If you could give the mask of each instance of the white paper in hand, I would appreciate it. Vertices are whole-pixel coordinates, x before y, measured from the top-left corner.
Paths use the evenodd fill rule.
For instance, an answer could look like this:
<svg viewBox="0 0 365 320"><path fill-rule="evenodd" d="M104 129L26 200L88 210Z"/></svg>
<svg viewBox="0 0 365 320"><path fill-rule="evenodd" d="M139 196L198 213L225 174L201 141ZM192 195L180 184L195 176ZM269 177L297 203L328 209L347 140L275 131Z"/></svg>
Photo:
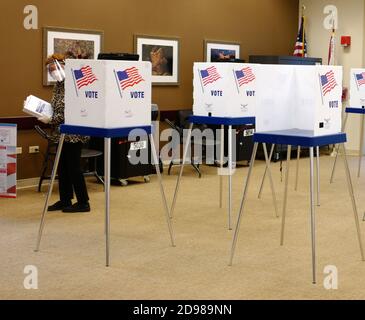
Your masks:
<svg viewBox="0 0 365 320"><path fill-rule="evenodd" d="M45 117L50 119L52 117L53 113L53 109L50 103L47 102L32 95L31 95L27 97L27 98L24 105L23 111L38 118L39 117Z"/></svg>

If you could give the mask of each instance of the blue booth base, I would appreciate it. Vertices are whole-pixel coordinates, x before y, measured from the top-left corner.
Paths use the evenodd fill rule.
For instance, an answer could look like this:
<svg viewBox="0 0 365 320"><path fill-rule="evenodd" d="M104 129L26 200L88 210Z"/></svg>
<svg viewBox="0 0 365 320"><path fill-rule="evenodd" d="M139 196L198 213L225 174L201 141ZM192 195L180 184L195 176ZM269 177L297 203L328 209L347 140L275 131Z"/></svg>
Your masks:
<svg viewBox="0 0 365 320"><path fill-rule="evenodd" d="M324 146L325 145L343 143L347 141L345 133L329 134L331 135L314 136L314 132L309 130L290 129L288 130L271 131L265 132L255 133L253 138L254 142L263 143L267 143L289 145L295 146L310 147Z"/></svg>
<svg viewBox="0 0 365 320"><path fill-rule="evenodd" d="M348 107L350 108L346 108L345 111L346 113L361 114L365 114L365 108L354 108Z"/></svg>
<svg viewBox="0 0 365 320"><path fill-rule="evenodd" d="M121 128L101 128L89 127L70 125L62 124L60 127L60 132L66 134L76 134L78 135L89 136L107 138L124 137L128 137L130 133L134 130L144 130L146 135L150 135L153 131L152 126L140 126Z"/></svg>
<svg viewBox="0 0 365 320"><path fill-rule="evenodd" d="M238 125L255 124L255 117L239 117L235 118L231 117L221 117L197 116L193 115L189 117L189 122L195 124L217 125L224 125L231 126Z"/></svg>

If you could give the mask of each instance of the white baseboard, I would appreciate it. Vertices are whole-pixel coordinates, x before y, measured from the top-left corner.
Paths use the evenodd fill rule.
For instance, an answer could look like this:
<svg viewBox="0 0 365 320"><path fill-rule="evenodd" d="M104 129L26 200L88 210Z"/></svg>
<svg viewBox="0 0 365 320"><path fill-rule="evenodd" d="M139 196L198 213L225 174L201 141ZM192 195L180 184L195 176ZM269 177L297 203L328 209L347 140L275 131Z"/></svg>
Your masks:
<svg viewBox="0 0 365 320"><path fill-rule="evenodd" d="M162 163L164 167L169 167L171 160L162 160ZM179 160L181 163L182 159L177 159L173 161L176 161L176 163L179 163Z"/></svg>
<svg viewBox="0 0 365 320"><path fill-rule="evenodd" d="M358 158L359 154L359 150L350 150L346 149L346 154L349 156L357 156Z"/></svg>
<svg viewBox="0 0 365 320"><path fill-rule="evenodd" d="M164 167L169 167L169 166L171 162L171 160L162 160L162 163ZM178 165L182 163L182 159L181 158L177 158L173 160L174 165ZM185 164L191 163L190 162L189 163L190 159L190 158L188 159L186 159ZM195 162L196 159L197 158L193 158ZM202 163L201 163L199 164L204 164Z"/></svg>
<svg viewBox="0 0 365 320"><path fill-rule="evenodd" d="M35 187L37 187L39 182L39 177L34 177L36 178L22 179L17 180L17 189L25 189ZM348 156L354 156L358 157L359 155L359 151L357 150L346 150ZM162 160L163 166L165 167L169 167L171 160ZM181 159L174 159L174 164L180 164L182 159ZM44 180L42 184L42 186L47 185L49 184L49 180ZM335 156L335 151L334 154Z"/></svg>
<svg viewBox="0 0 365 320"><path fill-rule="evenodd" d="M24 189L33 187L37 187L39 182L39 177L34 177L36 178L22 179L17 180L17 189ZM48 184L48 181L44 181L41 185Z"/></svg>

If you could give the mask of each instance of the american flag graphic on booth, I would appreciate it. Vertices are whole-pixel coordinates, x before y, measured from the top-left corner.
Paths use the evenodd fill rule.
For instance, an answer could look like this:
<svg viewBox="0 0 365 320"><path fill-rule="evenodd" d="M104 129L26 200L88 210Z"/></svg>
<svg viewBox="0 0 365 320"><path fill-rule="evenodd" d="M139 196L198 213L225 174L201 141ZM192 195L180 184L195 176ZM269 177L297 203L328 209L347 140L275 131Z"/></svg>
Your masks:
<svg viewBox="0 0 365 320"><path fill-rule="evenodd" d="M139 73L137 68L136 67L132 67L126 69L122 71L117 71L116 73L122 90L124 90L128 87L131 87L145 80L142 77Z"/></svg>
<svg viewBox="0 0 365 320"><path fill-rule="evenodd" d="M90 66L85 66L80 69L76 70L73 70L77 87L77 89L79 89L92 83L96 81L97 79L95 75L93 74L92 69Z"/></svg>
<svg viewBox="0 0 365 320"><path fill-rule="evenodd" d="M355 74L355 76L357 83L359 87L364 84L365 84L365 72L363 72L359 74Z"/></svg>
<svg viewBox="0 0 365 320"><path fill-rule="evenodd" d="M253 73L251 68L250 67L246 67L241 70L236 70L235 73L236 78L240 87L245 84L247 84L251 82L256 79L254 74Z"/></svg>
<svg viewBox="0 0 365 320"><path fill-rule="evenodd" d="M337 85L334 74L334 73L332 70L323 75L320 76L321 84L321 88L323 96L332 91Z"/></svg>
<svg viewBox="0 0 365 320"><path fill-rule="evenodd" d="M202 77L203 86L205 86L218 80L222 78L221 77L217 71L215 66L210 67L206 68L208 69L200 70L201 79Z"/></svg>

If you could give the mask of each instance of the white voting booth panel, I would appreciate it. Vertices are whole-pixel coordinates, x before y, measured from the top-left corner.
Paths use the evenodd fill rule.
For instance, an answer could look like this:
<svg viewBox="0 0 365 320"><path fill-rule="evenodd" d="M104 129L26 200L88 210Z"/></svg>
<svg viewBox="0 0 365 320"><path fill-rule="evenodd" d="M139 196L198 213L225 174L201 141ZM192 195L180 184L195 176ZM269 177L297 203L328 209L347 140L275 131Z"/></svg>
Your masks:
<svg viewBox="0 0 365 320"><path fill-rule="evenodd" d="M341 132L342 88L342 67L332 66L304 66L282 65L262 65L257 69L256 112L256 130L259 132L294 129L307 130L313 131L313 135L323 135Z"/></svg>
<svg viewBox="0 0 365 320"><path fill-rule="evenodd" d="M257 70L257 90L255 117L256 115L256 131L270 131L286 129L291 126L291 112L293 112L293 108L291 108L291 103L295 97L292 87L295 78L294 69L290 66L282 65L261 65Z"/></svg>
<svg viewBox="0 0 365 320"><path fill-rule="evenodd" d="M123 61L91 60L77 59L75 60L66 60L65 101L65 124L72 125L102 128L113 128L151 125L151 62Z"/></svg>
<svg viewBox="0 0 365 320"><path fill-rule="evenodd" d="M229 63L194 63L193 71L194 75L193 83L194 89L193 96L194 100L193 107L193 111L194 115L199 116L228 117L250 117L254 116L256 88L256 65L251 64Z"/></svg>
<svg viewBox="0 0 365 320"><path fill-rule="evenodd" d="M350 107L353 108L361 108L361 109L365 108L365 69L356 68L352 68L350 72Z"/></svg>

